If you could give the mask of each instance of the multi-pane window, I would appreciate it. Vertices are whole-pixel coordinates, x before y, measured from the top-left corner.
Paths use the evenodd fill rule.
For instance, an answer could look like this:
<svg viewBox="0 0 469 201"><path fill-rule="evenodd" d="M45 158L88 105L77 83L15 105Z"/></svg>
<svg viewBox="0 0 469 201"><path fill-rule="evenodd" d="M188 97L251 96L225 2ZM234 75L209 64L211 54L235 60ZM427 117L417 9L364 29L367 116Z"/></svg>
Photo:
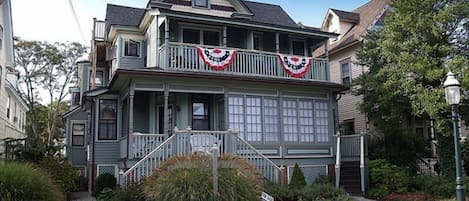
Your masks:
<svg viewBox="0 0 469 201"><path fill-rule="evenodd" d="M313 104L312 100L299 100L299 105L298 110L299 114L299 132L300 142L314 142L314 130L313 121L314 123L313 116Z"/></svg>
<svg viewBox="0 0 469 201"><path fill-rule="evenodd" d="M297 132L298 134L298 129L297 124L298 126L297 111L297 104L296 100L283 100L283 126L284 140L288 142L296 142L298 141L298 137Z"/></svg>
<svg viewBox="0 0 469 201"><path fill-rule="evenodd" d="M230 96L228 101L229 113L229 127L236 130L240 132L240 137L244 138L244 97L242 96Z"/></svg>
<svg viewBox="0 0 469 201"><path fill-rule="evenodd" d="M73 124L72 127L72 146L84 146L85 127L85 124Z"/></svg>
<svg viewBox="0 0 469 201"><path fill-rule="evenodd" d="M103 99L99 101L99 123L98 140L116 140L117 138L117 101L115 100L103 100Z"/></svg>
<svg viewBox="0 0 469 201"><path fill-rule="evenodd" d="M263 109L264 121L264 127L265 141L268 142L277 142L279 139L279 128L278 101L277 99L269 98L264 98L264 105Z"/></svg>
<svg viewBox="0 0 469 201"><path fill-rule="evenodd" d="M132 40L131 41L130 39L125 41L124 54L124 56L132 56L139 57L140 55L140 42Z"/></svg>
<svg viewBox="0 0 469 201"><path fill-rule="evenodd" d="M329 140L329 134L328 136L329 127L328 118L329 120L328 113L328 103L325 101L315 101L314 104L315 120L316 134L317 138L317 142L328 142Z"/></svg>
<svg viewBox="0 0 469 201"><path fill-rule="evenodd" d="M208 1L210 0L193 0L193 2L194 6L199 7L209 8L208 7Z"/></svg>
<svg viewBox="0 0 469 201"><path fill-rule="evenodd" d="M348 61L346 61L341 63L342 80L342 84L346 86L346 87L350 87L351 83L351 79L350 62Z"/></svg>
<svg viewBox="0 0 469 201"><path fill-rule="evenodd" d="M246 133L246 140L251 141L262 141L262 132L261 111L261 97L252 97L248 96L247 98L246 96L246 126L247 124Z"/></svg>

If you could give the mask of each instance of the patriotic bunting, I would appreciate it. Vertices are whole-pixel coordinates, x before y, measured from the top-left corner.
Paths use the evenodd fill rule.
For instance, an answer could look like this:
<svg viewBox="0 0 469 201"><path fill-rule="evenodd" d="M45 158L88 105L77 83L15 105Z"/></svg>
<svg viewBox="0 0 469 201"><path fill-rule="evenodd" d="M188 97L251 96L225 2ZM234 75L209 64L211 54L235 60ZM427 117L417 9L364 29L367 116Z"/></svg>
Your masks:
<svg viewBox="0 0 469 201"><path fill-rule="evenodd" d="M236 56L236 50L235 50L217 49L219 48L211 49L198 47L197 50L199 56L204 62L204 63L213 68L216 70L223 70L227 68L230 64L232 64Z"/></svg>
<svg viewBox="0 0 469 201"><path fill-rule="evenodd" d="M304 77L304 76L308 71L311 66L312 60L311 58L306 57L290 56L279 54L278 55L279 59L284 69L289 75L293 77L298 78Z"/></svg>

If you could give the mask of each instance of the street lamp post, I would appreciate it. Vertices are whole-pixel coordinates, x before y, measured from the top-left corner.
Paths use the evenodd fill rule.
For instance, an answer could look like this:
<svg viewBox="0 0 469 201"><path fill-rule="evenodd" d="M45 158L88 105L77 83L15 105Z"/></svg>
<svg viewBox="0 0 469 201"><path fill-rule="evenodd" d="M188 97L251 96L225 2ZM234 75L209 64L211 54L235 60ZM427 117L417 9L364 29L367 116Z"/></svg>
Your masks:
<svg viewBox="0 0 469 201"><path fill-rule="evenodd" d="M464 179L462 174L461 159L460 139L459 126L459 119L458 106L460 102L460 85L459 81L455 78L455 74L449 72L446 76L443 86L445 89L445 97L447 102L452 108L452 114L454 137L455 156L456 166L456 193L457 201L465 201L465 192Z"/></svg>

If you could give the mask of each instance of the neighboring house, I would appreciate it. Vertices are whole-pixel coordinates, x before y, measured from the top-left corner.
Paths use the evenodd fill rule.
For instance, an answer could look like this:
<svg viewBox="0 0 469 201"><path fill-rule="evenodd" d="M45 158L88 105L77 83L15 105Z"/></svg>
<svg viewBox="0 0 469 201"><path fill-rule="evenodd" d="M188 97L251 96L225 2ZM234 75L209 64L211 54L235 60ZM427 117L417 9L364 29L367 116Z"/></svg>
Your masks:
<svg viewBox="0 0 469 201"><path fill-rule="evenodd" d="M0 0L0 158L4 158L7 154L5 150L5 142L23 138L25 137L25 124L27 108L26 104L19 95L16 86L16 81L18 75L14 69L14 56L13 37L11 13L11 0Z"/></svg>
<svg viewBox="0 0 469 201"><path fill-rule="evenodd" d="M137 182L151 174L154 168L170 157L198 151L209 151L215 141L221 153L234 153L244 158L253 165L269 180L279 183L289 182L294 165L298 163L310 184L318 175L340 174L340 162L337 158L337 112L336 95L346 88L341 84L331 82L328 59L310 59L314 49L337 35L314 28L297 25L280 6L270 4L239 0L153 0L143 9L108 4L105 21L94 21L92 48L89 61L79 60L78 65L78 85L70 89L72 96L71 110L65 115L67 122L67 158L92 181L99 175L105 173L114 174L122 185ZM341 153L351 160L360 159L360 140L364 138L359 136L353 140L345 140L344 146L348 146L347 153ZM361 160L361 181L364 181L364 160ZM352 165L353 170L360 172L359 165ZM364 191L364 185L357 191ZM357 181L360 188L360 176Z"/></svg>

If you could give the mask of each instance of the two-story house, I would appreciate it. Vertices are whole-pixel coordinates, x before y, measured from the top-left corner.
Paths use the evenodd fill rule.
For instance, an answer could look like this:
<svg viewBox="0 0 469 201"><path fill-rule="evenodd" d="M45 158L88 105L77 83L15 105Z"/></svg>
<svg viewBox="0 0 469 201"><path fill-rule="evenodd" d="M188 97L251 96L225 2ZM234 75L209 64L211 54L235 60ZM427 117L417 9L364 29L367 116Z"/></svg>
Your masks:
<svg viewBox="0 0 469 201"><path fill-rule="evenodd" d="M313 51L337 34L297 25L280 6L270 4L239 0L153 0L143 9L108 4L105 21L94 21L92 48L89 61L78 61L79 85L71 89L72 95L72 108L65 116L67 120L67 155L72 164L81 169L92 182L99 174L113 173L123 185L139 181L148 175L166 159L172 156L207 150L216 143L220 153L232 153L244 158L254 166L269 180L280 183L289 182L295 162L300 165L309 183L319 175L340 174L340 149L343 145L358 161L364 154L363 138L357 138L337 147L337 114L336 94L345 87L330 80L329 63L327 59L312 58Z"/></svg>
<svg viewBox="0 0 469 201"><path fill-rule="evenodd" d="M27 107L25 103L18 92L16 83L18 74L14 69L14 55L13 36L11 12L11 0L0 0L0 158L10 157L13 150L5 150L6 143L16 144L15 140L25 138L25 126Z"/></svg>

